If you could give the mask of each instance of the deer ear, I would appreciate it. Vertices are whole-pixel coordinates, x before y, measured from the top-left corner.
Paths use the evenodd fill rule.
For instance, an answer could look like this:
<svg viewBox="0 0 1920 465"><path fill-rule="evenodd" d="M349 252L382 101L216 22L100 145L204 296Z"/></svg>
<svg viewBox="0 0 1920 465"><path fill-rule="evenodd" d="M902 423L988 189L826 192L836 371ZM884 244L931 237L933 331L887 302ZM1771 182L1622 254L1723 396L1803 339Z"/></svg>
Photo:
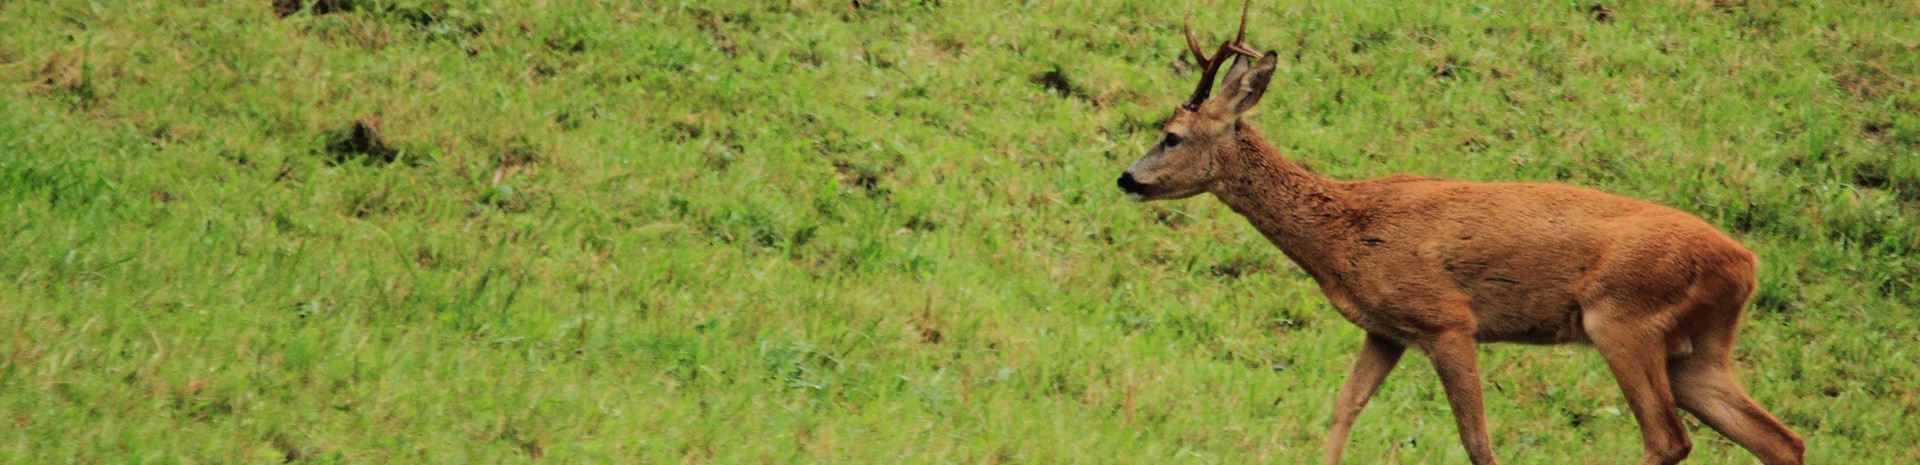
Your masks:
<svg viewBox="0 0 1920 465"><path fill-rule="evenodd" d="M1222 96L1230 98L1234 95L1235 84L1245 77L1249 66L1248 59L1243 55L1235 54L1233 62L1226 71L1225 75L1220 82Z"/></svg>
<svg viewBox="0 0 1920 465"><path fill-rule="evenodd" d="M1223 94L1229 107L1237 114L1246 112L1259 102L1265 93L1277 64L1277 53L1268 52L1249 68L1244 57L1238 59L1229 71L1223 84Z"/></svg>

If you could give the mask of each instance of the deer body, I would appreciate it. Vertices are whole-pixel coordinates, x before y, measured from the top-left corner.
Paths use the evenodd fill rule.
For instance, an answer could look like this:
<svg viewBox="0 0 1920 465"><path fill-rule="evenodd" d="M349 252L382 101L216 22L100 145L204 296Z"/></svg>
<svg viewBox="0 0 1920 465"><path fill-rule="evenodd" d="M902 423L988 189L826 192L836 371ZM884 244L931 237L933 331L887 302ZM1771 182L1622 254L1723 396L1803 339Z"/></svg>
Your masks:
<svg viewBox="0 0 1920 465"><path fill-rule="evenodd" d="M1755 288L1755 256L1704 221L1675 209L1592 190L1557 184L1461 182L1401 174L1363 182L1325 179L1280 156L1242 117L1263 97L1278 59L1276 53L1257 54L1235 39L1207 57L1189 32L1188 45L1205 66L1202 81L1168 121L1163 138L1119 178L1118 186L1136 201L1179 199L1209 192L1240 214L1316 281L1335 309L1367 333L1349 377L1336 396L1324 462L1337 465L1354 419L1409 346L1428 353L1445 391L1463 444L1475 465L1494 465L1474 351L1479 342L1588 343L1602 355L1642 429L1642 465L1669 465L1684 459L1692 445L1674 409L1684 409L1771 465L1801 465L1804 442L1749 398L1730 372L1730 355L1739 316ZM1222 80L1219 96L1211 96L1214 75L1229 56L1238 57Z"/></svg>
<svg viewBox="0 0 1920 465"><path fill-rule="evenodd" d="M1704 222L1679 210L1592 190L1557 184L1475 183L1402 175L1363 181L1339 181L1322 178L1282 158L1251 127L1241 127L1239 154L1213 194L1242 216L1313 277L1344 317L1369 332L1410 342L1441 327L1469 331L1477 341L1546 344L1588 342L1580 321L1582 287L1592 295L1625 285L1637 286L1634 293L1649 299L1677 298L1704 280L1718 286L1751 289L1754 260L1751 254ZM1424 311L1418 303L1445 297L1455 314ZM1607 283L1607 271L1616 271L1632 282ZM1602 265L1629 264L1633 269L1615 270Z"/></svg>

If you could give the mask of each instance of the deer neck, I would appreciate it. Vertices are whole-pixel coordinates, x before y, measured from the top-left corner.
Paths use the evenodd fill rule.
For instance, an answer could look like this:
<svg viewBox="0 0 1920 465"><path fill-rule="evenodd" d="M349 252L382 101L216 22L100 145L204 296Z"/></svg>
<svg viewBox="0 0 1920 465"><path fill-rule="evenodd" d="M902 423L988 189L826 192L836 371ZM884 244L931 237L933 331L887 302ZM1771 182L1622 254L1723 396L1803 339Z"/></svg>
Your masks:
<svg viewBox="0 0 1920 465"><path fill-rule="evenodd" d="M1348 194L1333 181L1313 173L1283 157L1247 124L1239 121L1237 152L1223 158L1217 168L1221 174L1212 192L1233 210L1244 217L1267 238L1316 279L1324 283L1340 274L1344 245L1352 242L1347 219L1350 210Z"/></svg>

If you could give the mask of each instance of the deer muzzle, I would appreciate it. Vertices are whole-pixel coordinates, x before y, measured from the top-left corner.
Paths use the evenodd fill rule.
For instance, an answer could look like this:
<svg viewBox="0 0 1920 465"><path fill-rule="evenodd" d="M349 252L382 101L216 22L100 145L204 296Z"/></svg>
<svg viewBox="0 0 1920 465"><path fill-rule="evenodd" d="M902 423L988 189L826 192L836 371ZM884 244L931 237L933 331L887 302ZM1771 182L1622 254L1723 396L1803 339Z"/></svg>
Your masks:
<svg viewBox="0 0 1920 465"><path fill-rule="evenodd" d="M1130 199L1137 201L1143 200L1148 185L1137 181L1130 171L1123 173L1118 179L1117 184L1120 189L1127 194Z"/></svg>

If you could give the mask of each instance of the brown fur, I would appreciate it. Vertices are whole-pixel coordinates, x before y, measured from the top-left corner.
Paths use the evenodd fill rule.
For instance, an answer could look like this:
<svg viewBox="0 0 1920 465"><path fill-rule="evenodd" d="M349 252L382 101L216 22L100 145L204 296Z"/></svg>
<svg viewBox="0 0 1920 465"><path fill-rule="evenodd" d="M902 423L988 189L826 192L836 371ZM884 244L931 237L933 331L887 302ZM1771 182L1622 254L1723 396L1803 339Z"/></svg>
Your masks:
<svg viewBox="0 0 1920 465"><path fill-rule="evenodd" d="M1475 464L1495 464L1486 428L1473 347L1479 342L1590 343L1603 355L1643 429L1643 464L1673 464L1686 457L1691 445L1674 410L1683 407L1769 464L1802 464L1803 440L1751 401L1729 372L1729 354L1738 317L1755 287L1755 256L1704 221L1675 209L1593 190L1558 184L1465 182L1404 175L1364 181L1340 181L1323 178L1282 157L1241 117L1263 94L1276 62L1271 52L1250 67L1242 58L1228 71L1220 92L1193 109L1178 108L1165 129L1180 141L1158 144L1122 176L1121 185L1138 200L1173 199L1209 192L1240 214L1311 276L1341 315L1368 333L1350 377L1337 396L1325 463L1337 464L1352 421L1408 346L1428 353L1440 375L1466 449Z"/></svg>

